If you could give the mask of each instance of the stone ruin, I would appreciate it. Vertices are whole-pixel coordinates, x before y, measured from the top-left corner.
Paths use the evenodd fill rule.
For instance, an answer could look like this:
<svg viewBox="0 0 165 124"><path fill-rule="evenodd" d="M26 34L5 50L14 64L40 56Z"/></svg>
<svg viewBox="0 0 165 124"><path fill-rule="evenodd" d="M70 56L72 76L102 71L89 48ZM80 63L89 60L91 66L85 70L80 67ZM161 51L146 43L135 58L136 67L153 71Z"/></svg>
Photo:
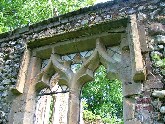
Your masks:
<svg viewBox="0 0 165 124"><path fill-rule="evenodd" d="M0 124L47 124L49 120L53 124L83 124L80 103L80 97L81 89L86 82L93 80L93 74L100 64L106 66L108 78L119 78L122 82L123 106L123 112L124 124L164 124L165 120L165 106L164 102L165 92L164 88L165 66L165 0L138 0L140 1L132 0L125 1L120 0L100 4L62 15L28 26L5 33L0 35L0 97ZM81 64L81 67L75 71L74 68L77 64Z"/></svg>

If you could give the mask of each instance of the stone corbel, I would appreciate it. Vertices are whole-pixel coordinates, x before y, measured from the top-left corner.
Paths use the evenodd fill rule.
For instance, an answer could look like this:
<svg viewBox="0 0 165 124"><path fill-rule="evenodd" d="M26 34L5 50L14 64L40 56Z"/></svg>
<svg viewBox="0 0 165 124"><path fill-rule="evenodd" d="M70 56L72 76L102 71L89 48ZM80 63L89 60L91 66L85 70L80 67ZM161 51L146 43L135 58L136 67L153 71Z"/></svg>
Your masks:
<svg viewBox="0 0 165 124"><path fill-rule="evenodd" d="M135 82L145 80L145 72L143 60L141 52L141 46L140 44L138 31L136 19L136 15L131 15L130 18L130 23L128 23L128 38L130 50L130 53L132 65L132 77Z"/></svg>
<svg viewBox="0 0 165 124"><path fill-rule="evenodd" d="M19 74L18 77L17 82L14 88L11 89L11 91L15 94L22 94L23 93L24 85L26 81L26 79L27 71L30 59L30 51L29 50L25 50L22 60L22 62L20 68Z"/></svg>

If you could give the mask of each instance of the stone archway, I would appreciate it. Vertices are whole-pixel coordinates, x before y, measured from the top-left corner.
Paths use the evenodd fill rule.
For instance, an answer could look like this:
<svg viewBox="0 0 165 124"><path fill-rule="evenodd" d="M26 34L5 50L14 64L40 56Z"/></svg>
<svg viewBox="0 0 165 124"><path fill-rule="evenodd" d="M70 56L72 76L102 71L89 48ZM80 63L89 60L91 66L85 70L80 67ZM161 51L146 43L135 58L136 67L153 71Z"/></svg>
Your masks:
<svg viewBox="0 0 165 124"><path fill-rule="evenodd" d="M114 76L118 75L122 81L123 89L124 103L123 107L124 113L124 123L131 123L138 122L134 116L135 100L134 95L141 93L142 89L142 83L145 79L145 70L141 53L138 30L135 15L126 18L102 23L76 31L71 32L58 35L50 38L44 39L40 41L33 41L28 43L28 48L29 54L25 54L25 58L31 58L26 60L30 63L27 69L27 64L25 64L23 66L24 71L28 71L27 77L24 82L19 81L15 90L23 94L19 96L14 100L11 115L11 122L16 122L16 119L21 119L16 123L27 124L33 124L33 116L35 112L35 104L36 91L41 88L48 87L50 86L50 80L54 74L59 73L59 83L67 85L69 88L68 114L67 121L68 124L79 124L80 108L80 91L84 83L93 79L93 73L101 62L107 69L107 73ZM74 61L67 60L63 60L62 57L67 54L71 54L81 52L92 50L93 48L93 53L87 57L80 57L80 63L82 64L79 70L75 73L70 69ZM115 62L107 51L107 48L111 48L113 46L120 46L121 58L121 62ZM49 59L47 66L44 70L41 70L41 64L43 59ZM14 106L22 107L21 111L16 110ZM18 115L14 114L15 112L19 113ZM23 80L21 76L19 80ZM50 75L45 74L50 72Z"/></svg>

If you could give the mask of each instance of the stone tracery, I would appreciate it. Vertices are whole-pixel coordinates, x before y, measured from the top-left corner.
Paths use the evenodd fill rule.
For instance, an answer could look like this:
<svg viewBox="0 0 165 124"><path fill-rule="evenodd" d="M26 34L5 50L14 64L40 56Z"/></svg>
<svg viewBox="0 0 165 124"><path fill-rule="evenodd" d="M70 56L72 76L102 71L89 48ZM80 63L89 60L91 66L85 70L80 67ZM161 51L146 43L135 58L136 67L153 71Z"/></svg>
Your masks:
<svg viewBox="0 0 165 124"><path fill-rule="evenodd" d="M68 107L66 111L67 115L67 124L75 124L79 123L80 119L80 101L79 99L82 86L87 82L93 80L93 74L100 64L104 65L107 69L107 73L111 79L116 77L121 79L123 83L124 111L128 109L131 103L131 113L134 113L134 98L131 99L126 96L132 96L141 93L142 87L142 83L139 81L143 81L145 76L144 71L141 53L139 47L140 47L139 40L136 33L132 36L132 33L137 32L136 20L133 15L130 19L129 17L128 27L119 27L122 32L115 33L110 30L119 30L117 29L111 29L110 22L104 23L99 25L107 26L107 31L103 31L99 35L98 31L91 28L89 31L98 32L92 35L81 38L81 37L76 40L69 41L56 43L35 49L31 51L32 53L28 70L28 74L25 85L26 89L23 91L26 95L26 100L25 111L23 119L23 123L28 121L30 124L32 119L28 119L30 113L34 113L34 108L35 104L34 98L36 98L36 92L40 92L43 88L47 88L51 89L59 85L67 85L69 88L68 98L66 98ZM124 121L134 122L136 120L131 120L135 114L124 114ZM76 71L72 70L76 63L82 65ZM43 64L42 59L48 59L47 64ZM55 113L59 111L57 111L58 106L55 104ZM64 51L68 46L73 47L66 51ZM20 81L16 90L22 85ZM56 121L60 122L60 117L55 119ZM90 45L86 45L86 43L90 43ZM139 49L138 53L135 49ZM138 63L135 61L138 60ZM58 99L58 96L55 98ZM49 102L50 105L50 99Z"/></svg>
<svg viewBox="0 0 165 124"><path fill-rule="evenodd" d="M38 82L36 85L36 90L39 91L46 87L50 89L51 92L53 92L52 88L54 89L59 85L67 85L71 90L73 89L78 90L73 92L78 92L78 94L79 94L81 87L82 89L83 84L89 81L93 80L93 74L100 64L103 64L106 68L107 66L108 73L117 73L116 67L117 67L120 62L121 56L121 52L119 56L117 56L117 51L120 52L119 47L114 48L116 47L106 49L104 45L101 42L100 38L99 37L96 41L96 48L93 50L80 52L80 53L71 54L59 57L59 55L53 54L51 54L51 57L43 62L41 72L38 76ZM56 110L55 112L57 117L57 110L58 108L56 102L55 102L55 106ZM61 101L58 99L61 94L57 94L56 101ZM44 96L43 100L44 99L48 99L50 105L50 96L49 98ZM77 64L79 64L79 67L75 70ZM63 95L63 96L67 97L69 95L67 94ZM113 64L113 68L109 65ZM59 120L56 116L55 120ZM67 101L65 101L67 104L65 105L68 105ZM58 122L56 121L56 123L60 123Z"/></svg>

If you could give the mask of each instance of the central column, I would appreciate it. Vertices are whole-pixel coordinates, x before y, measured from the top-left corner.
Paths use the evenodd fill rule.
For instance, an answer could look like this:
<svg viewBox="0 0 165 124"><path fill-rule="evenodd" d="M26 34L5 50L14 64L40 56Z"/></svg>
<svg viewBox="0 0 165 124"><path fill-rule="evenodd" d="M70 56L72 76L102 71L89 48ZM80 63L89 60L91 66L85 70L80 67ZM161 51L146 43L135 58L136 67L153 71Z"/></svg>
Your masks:
<svg viewBox="0 0 165 124"><path fill-rule="evenodd" d="M78 85L80 83L73 81L72 84L71 88L70 86L69 99L69 103L68 118L68 124L79 124L80 112L80 89Z"/></svg>

